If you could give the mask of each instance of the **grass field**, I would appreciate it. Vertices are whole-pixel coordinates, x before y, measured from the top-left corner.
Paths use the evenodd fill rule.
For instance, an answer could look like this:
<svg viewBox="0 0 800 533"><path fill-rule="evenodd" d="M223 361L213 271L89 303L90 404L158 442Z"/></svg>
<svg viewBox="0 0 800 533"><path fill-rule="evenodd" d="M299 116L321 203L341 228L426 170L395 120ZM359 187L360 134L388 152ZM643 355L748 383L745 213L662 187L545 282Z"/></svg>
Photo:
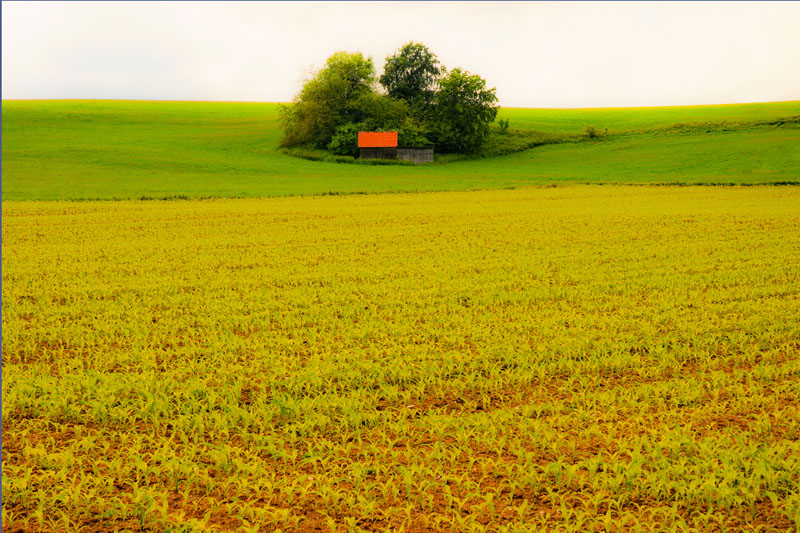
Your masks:
<svg viewBox="0 0 800 533"><path fill-rule="evenodd" d="M800 102L719 106L569 110L502 109L499 117L511 120L511 128L581 136L589 124L605 135L600 140L549 145L507 156L420 167L354 165L309 161L285 155L276 148L280 133L276 104L100 101L2 101L2 199L6 200L113 199L180 196L195 197L256 197L332 193L422 191L506 188L564 182L641 183L760 183L800 182Z"/></svg>
<svg viewBox="0 0 800 533"><path fill-rule="evenodd" d="M3 371L3 531L256 531L295 530L474 531L795 531L800 525L800 195L798 187L576 186L514 190L328 197L148 202L4 202L2 231Z"/></svg>
<svg viewBox="0 0 800 533"><path fill-rule="evenodd" d="M609 134L614 134L633 131L646 131L662 129L677 124L744 124L756 122L769 122L800 115L800 102L796 101L762 104L746 104L690 106L620 108L548 109L502 108L497 118L510 120L513 127L528 130L573 134L584 133L587 126L594 126L599 131L609 130Z"/></svg>

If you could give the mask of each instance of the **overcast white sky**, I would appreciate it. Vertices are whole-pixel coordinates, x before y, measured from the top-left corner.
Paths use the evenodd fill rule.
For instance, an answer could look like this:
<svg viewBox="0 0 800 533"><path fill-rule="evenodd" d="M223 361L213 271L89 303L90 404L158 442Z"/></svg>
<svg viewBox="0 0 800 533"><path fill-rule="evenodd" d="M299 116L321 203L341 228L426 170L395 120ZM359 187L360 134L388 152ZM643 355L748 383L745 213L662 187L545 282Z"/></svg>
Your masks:
<svg viewBox="0 0 800 533"><path fill-rule="evenodd" d="M2 7L2 95L3 99L78 98L253 101L289 101L298 91L305 76L335 51L359 51L373 58L380 75L385 57L411 40L425 43L447 68L461 67L484 77L490 87L496 87L501 107L570 107L676 105L800 100L800 2L2 2Z"/></svg>

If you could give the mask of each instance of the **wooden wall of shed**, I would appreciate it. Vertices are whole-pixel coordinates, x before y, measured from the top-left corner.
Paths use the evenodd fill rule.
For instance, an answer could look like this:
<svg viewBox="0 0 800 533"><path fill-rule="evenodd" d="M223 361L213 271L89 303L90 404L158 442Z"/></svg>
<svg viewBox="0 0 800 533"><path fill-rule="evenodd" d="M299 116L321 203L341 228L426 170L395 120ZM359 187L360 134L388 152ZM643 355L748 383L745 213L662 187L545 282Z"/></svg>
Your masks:
<svg viewBox="0 0 800 533"><path fill-rule="evenodd" d="M411 161L416 164L432 162L434 161L434 148L397 148L397 158L402 160Z"/></svg>
<svg viewBox="0 0 800 533"><path fill-rule="evenodd" d="M359 148L359 159L397 159L398 148L394 147L369 147L365 148Z"/></svg>

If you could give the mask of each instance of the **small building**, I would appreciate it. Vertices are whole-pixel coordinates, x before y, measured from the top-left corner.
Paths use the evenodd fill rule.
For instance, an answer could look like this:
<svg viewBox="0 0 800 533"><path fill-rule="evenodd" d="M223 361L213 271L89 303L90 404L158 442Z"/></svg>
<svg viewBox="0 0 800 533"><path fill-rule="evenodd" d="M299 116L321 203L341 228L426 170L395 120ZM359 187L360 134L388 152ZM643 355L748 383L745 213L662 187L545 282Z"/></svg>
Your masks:
<svg viewBox="0 0 800 533"><path fill-rule="evenodd" d="M359 131L358 136L359 159L397 159L398 132L363 132Z"/></svg>
<svg viewBox="0 0 800 533"><path fill-rule="evenodd" d="M417 164L434 161L434 151L432 147L408 147L398 148L398 132L358 132L358 137L359 159L399 159L413 162Z"/></svg>

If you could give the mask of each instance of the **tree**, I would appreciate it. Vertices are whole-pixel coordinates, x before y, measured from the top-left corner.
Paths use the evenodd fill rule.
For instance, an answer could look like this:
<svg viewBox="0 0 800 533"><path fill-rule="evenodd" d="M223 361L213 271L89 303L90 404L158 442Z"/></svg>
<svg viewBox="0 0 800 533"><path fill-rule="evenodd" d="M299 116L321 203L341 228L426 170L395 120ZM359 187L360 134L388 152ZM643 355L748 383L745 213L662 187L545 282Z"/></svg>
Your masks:
<svg viewBox="0 0 800 533"><path fill-rule="evenodd" d="M495 119L498 110L495 88L487 89L485 80L478 76L457 68L447 74L439 83L439 89L434 100L434 111L431 126L431 134L439 151L447 152L466 153L475 151L489 135L489 124Z"/></svg>
<svg viewBox="0 0 800 533"><path fill-rule="evenodd" d="M414 116L421 118L427 114L433 101L439 80L446 70L439 64L437 57L424 45L420 43L410 42L402 47L397 53L387 58L384 69L384 74L380 76L379 80L390 97L406 101L409 105Z"/></svg>
<svg viewBox="0 0 800 533"><path fill-rule="evenodd" d="M489 124L495 119L498 109L495 88L487 89L485 79L456 68L448 74L424 44L410 42L387 59L385 73L379 78L388 94L378 94L373 62L359 53L338 52L327 59L325 66L306 82L291 106L281 107L281 117L284 130L281 146L311 145L344 155L357 154L357 131L398 131L400 144L406 146L434 146L438 152L468 153L476 151L489 135Z"/></svg>
<svg viewBox="0 0 800 533"><path fill-rule="evenodd" d="M307 81L291 106L284 106L281 110L285 135L281 142L281 146L293 146L303 144L313 144L321 148L326 146L331 140L337 127L350 122L358 122L364 117L358 100L375 91L375 72L372 60L364 58L361 53L338 52L328 58L324 67L312 78Z"/></svg>

